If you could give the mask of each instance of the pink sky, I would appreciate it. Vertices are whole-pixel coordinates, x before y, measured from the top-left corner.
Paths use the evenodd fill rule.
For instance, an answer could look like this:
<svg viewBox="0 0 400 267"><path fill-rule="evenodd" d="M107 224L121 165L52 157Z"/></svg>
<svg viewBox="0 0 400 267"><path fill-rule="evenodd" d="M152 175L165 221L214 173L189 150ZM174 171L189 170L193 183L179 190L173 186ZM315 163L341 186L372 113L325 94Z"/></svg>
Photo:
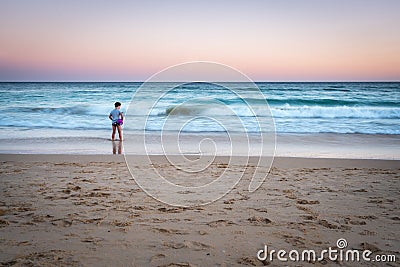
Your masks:
<svg viewBox="0 0 400 267"><path fill-rule="evenodd" d="M31 80L58 81L143 81L153 74L169 66L189 61L213 61L229 65L240 70L256 81L330 81L377 80L400 81L400 1L346 1L342 0L326 1L195 1L36 1L0 1L0 81L27 81Z"/></svg>

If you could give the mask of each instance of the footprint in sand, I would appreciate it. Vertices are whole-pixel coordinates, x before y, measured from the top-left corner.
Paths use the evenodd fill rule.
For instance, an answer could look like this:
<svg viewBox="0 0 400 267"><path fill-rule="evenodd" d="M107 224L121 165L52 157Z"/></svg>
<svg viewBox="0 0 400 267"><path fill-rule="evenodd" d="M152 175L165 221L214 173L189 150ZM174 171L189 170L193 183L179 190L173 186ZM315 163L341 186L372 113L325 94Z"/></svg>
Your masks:
<svg viewBox="0 0 400 267"><path fill-rule="evenodd" d="M22 255L18 256L10 261L6 262L0 262L0 266L32 266L34 262L34 266L81 266L81 264L73 258L73 255L64 251L60 250L49 250L51 251L35 252L31 253L27 255Z"/></svg>
<svg viewBox="0 0 400 267"><path fill-rule="evenodd" d="M201 235L205 235L209 233L208 232L201 230L200 230L197 232Z"/></svg>
<svg viewBox="0 0 400 267"><path fill-rule="evenodd" d="M1 219L0 220L0 228L3 227L4 227L10 224L7 220Z"/></svg>
<svg viewBox="0 0 400 267"><path fill-rule="evenodd" d="M345 218L345 220L344 220L346 224L357 225L366 225L366 222L361 220L353 220L349 218Z"/></svg>
<svg viewBox="0 0 400 267"><path fill-rule="evenodd" d="M185 191L179 191L176 193L181 194L191 194L195 193L195 192L187 190Z"/></svg>
<svg viewBox="0 0 400 267"><path fill-rule="evenodd" d="M382 250L378 247L372 244L366 242L362 242L360 245L363 251L364 250L369 250L373 252L374 253L381 251Z"/></svg>
<svg viewBox="0 0 400 267"><path fill-rule="evenodd" d="M284 236L286 242L290 244L294 247L300 247L304 246L305 242L303 241L306 240L302 237L298 236L287 235L283 235L283 238Z"/></svg>
<svg viewBox="0 0 400 267"><path fill-rule="evenodd" d="M75 185L71 183L70 183L67 185L68 189L69 189L73 191L77 191L81 189L81 187L77 185Z"/></svg>
<svg viewBox="0 0 400 267"><path fill-rule="evenodd" d="M113 220L115 221L111 222L111 226L112 225L119 227L127 227L132 225L134 223L131 221L123 221Z"/></svg>
<svg viewBox="0 0 400 267"><path fill-rule="evenodd" d="M259 261L257 258L253 257L244 256L246 257L241 257L238 261L239 264L242 265L258 266L262 266L264 265L263 262Z"/></svg>
<svg viewBox="0 0 400 267"><path fill-rule="evenodd" d="M136 210L144 210L147 208L143 206L134 206L133 209Z"/></svg>
<svg viewBox="0 0 400 267"><path fill-rule="evenodd" d="M231 225L235 225L237 224L231 221L227 220L220 219L222 220L218 220L207 223L208 226L212 227L227 226Z"/></svg>
<svg viewBox="0 0 400 267"><path fill-rule="evenodd" d="M157 254L155 255L150 258L150 262L151 264L155 264L159 261L161 261L165 259L166 257L166 255L161 253L159 254ZM159 265L158 263L157 265Z"/></svg>
<svg viewBox="0 0 400 267"><path fill-rule="evenodd" d="M212 248L212 246L196 241L185 241L183 242L164 242L164 244L163 245L170 248L177 249L188 248L196 251L205 250L211 248Z"/></svg>
<svg viewBox="0 0 400 267"><path fill-rule="evenodd" d="M224 204L233 204L235 201L235 199L231 199L223 201Z"/></svg>
<svg viewBox="0 0 400 267"><path fill-rule="evenodd" d="M270 224L272 221L267 218L263 217L251 216L253 217L248 218L248 221L253 224L258 225L263 225Z"/></svg>
<svg viewBox="0 0 400 267"><path fill-rule="evenodd" d="M56 220L52 220L51 224L52 224L59 227L70 227L72 224L72 220L58 219L54 219Z"/></svg>
<svg viewBox="0 0 400 267"><path fill-rule="evenodd" d="M189 234L189 232L175 229L156 228L153 228L153 231L165 234L172 234L181 235L185 235Z"/></svg>
<svg viewBox="0 0 400 267"><path fill-rule="evenodd" d="M332 229L337 229L341 228L337 225L331 223L326 220L322 219L324 220L319 220L318 223L319 224L327 228Z"/></svg>
<svg viewBox="0 0 400 267"><path fill-rule="evenodd" d="M166 219L154 218L152 220L153 223L163 223L167 221ZM146 220L148 219L144 220L144 221L148 221Z"/></svg>
<svg viewBox="0 0 400 267"><path fill-rule="evenodd" d="M178 213L183 211L185 209L183 208L167 208L164 207L157 209L162 212L173 213Z"/></svg>
<svg viewBox="0 0 400 267"><path fill-rule="evenodd" d="M190 263L184 262L180 262L178 263L170 263L166 265L161 265L158 267L195 267L197 266Z"/></svg>
<svg viewBox="0 0 400 267"><path fill-rule="evenodd" d="M371 231L367 230L364 230L358 234L366 236L372 236L376 235L376 232Z"/></svg>
<svg viewBox="0 0 400 267"><path fill-rule="evenodd" d="M294 194L294 190L283 190L283 192L287 198L292 199L297 199L296 195Z"/></svg>
<svg viewBox="0 0 400 267"><path fill-rule="evenodd" d="M356 189L358 190L353 190L353 192L368 192L368 190L364 189Z"/></svg>
<svg viewBox="0 0 400 267"><path fill-rule="evenodd" d="M111 195L111 193L103 192L99 192L95 191L97 192L90 192L90 193L85 195L85 197L107 197Z"/></svg>
<svg viewBox="0 0 400 267"><path fill-rule="evenodd" d="M357 216L358 218L363 219L373 220L378 219L378 217L373 215L360 215L362 216Z"/></svg>
<svg viewBox="0 0 400 267"><path fill-rule="evenodd" d="M321 203L317 200L306 200L302 199L304 200L297 200L297 204L301 204L305 205L306 204L311 205L315 204L319 204Z"/></svg>
<svg viewBox="0 0 400 267"><path fill-rule="evenodd" d="M267 213L267 209L265 208L251 208L254 210L258 212L265 213Z"/></svg>
<svg viewBox="0 0 400 267"><path fill-rule="evenodd" d="M203 250L211 248L213 248L213 246L203 243L196 241L185 241L184 243L186 247L194 250Z"/></svg>
<svg viewBox="0 0 400 267"><path fill-rule="evenodd" d="M104 240L104 238L94 237L87 237L82 239L81 238L81 242L89 243L93 243L96 244Z"/></svg>
<svg viewBox="0 0 400 267"><path fill-rule="evenodd" d="M51 215L33 215L32 217L32 221L36 223L45 222L49 219L55 217Z"/></svg>
<svg viewBox="0 0 400 267"><path fill-rule="evenodd" d="M163 246L164 245L166 247L176 249L181 249L185 247L185 244L184 243L168 242L164 242Z"/></svg>
<svg viewBox="0 0 400 267"><path fill-rule="evenodd" d="M316 216L310 215L301 215L300 217L305 220L315 220L318 218Z"/></svg>

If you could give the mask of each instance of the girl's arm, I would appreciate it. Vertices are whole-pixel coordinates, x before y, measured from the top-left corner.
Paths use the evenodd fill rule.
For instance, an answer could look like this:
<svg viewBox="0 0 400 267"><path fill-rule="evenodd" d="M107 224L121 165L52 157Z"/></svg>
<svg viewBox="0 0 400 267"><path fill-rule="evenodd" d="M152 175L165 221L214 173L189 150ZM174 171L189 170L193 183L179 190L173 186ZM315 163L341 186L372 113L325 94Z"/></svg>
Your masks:
<svg viewBox="0 0 400 267"><path fill-rule="evenodd" d="M124 120L123 112L120 112L121 119Z"/></svg>

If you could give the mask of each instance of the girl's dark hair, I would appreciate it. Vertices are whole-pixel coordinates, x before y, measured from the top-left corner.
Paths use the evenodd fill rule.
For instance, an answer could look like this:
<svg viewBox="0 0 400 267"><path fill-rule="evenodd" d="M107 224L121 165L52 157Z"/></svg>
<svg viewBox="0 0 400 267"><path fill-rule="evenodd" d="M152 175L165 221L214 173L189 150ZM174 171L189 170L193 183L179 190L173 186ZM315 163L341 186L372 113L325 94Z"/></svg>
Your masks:
<svg viewBox="0 0 400 267"><path fill-rule="evenodd" d="M114 106L115 104L115 107L121 106L121 103L119 102L115 102Z"/></svg>

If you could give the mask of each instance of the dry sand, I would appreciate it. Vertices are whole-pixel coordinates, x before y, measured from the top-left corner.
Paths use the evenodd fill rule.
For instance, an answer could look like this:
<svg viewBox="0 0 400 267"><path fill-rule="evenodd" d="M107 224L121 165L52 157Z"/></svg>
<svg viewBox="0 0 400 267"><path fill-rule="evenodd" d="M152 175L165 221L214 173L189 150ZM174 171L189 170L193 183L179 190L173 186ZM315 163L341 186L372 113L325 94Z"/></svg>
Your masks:
<svg viewBox="0 0 400 267"><path fill-rule="evenodd" d="M238 185L225 197L209 205L200 207L184 208L165 205L146 195L136 184L129 172L122 156L24 155L0 155L1 166L0 171L0 265L9 266L182 266L234 266L253 265L260 266L268 263L257 260L256 253L266 245L274 249L312 249L319 251L335 245L338 238L346 238L351 249L370 249L376 254L396 254L396 262L387 265L399 267L400 233L400 200L400 161L325 159L277 158L266 181L255 193L247 192L250 177L245 175ZM328 260L315 263L281 263L276 260L270 265L325 266L339 264ZM224 168L227 157L218 157L210 167L211 172ZM137 168L146 169L141 156L137 156ZM341 262L345 266L359 266L360 263ZM162 157L153 157L153 162L163 162ZM233 176L237 170L233 167L228 170ZM363 263L364 266L374 266L374 263ZM174 172L166 167L166 171Z"/></svg>

